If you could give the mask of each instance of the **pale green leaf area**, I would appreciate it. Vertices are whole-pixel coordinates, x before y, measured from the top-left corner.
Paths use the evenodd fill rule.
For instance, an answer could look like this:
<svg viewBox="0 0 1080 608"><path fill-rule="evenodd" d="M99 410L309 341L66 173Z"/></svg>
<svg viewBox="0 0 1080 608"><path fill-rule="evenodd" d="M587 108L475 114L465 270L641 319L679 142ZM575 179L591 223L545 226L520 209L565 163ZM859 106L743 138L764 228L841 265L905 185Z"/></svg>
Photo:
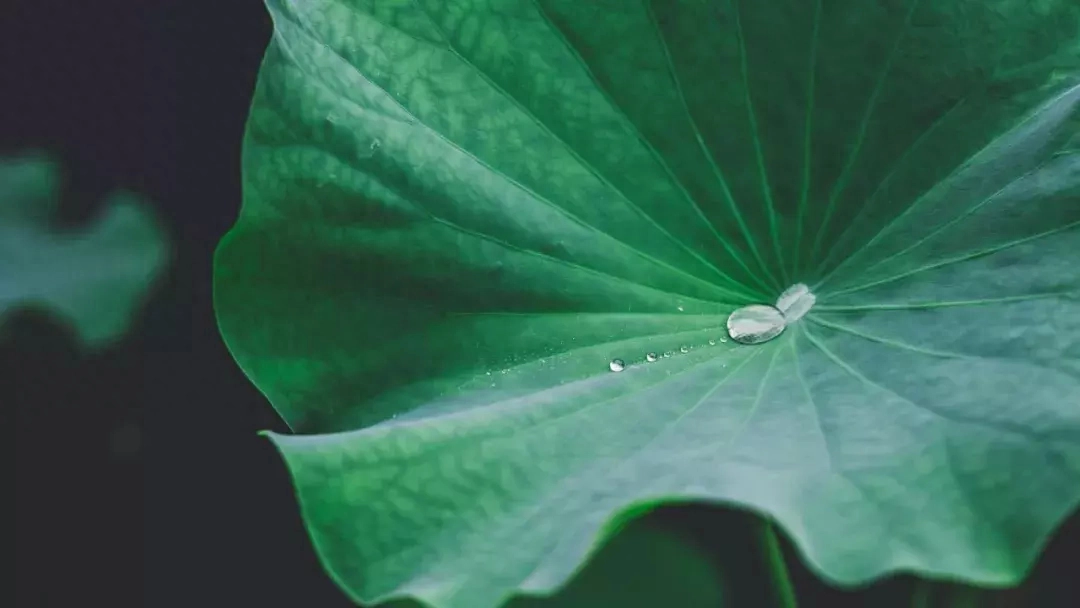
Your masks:
<svg viewBox="0 0 1080 608"><path fill-rule="evenodd" d="M374 603L405 596L444 608L490 608L514 594L544 594L560 587L608 536L607 522L643 505L693 499L749 509L774 519L817 573L838 585L861 584L898 570L1001 587L1019 582L1056 525L1080 503L1080 30L1080 5L1074 0L652 0L269 0L275 27L253 101L244 148L244 201L239 221L219 247L215 267L217 308L222 333L239 363L296 433L271 435L292 473L305 522L327 570L355 600ZM771 304L795 283L806 283L817 301L775 339L745 346L727 338L726 317L744 304Z"/></svg>
<svg viewBox="0 0 1080 608"><path fill-rule="evenodd" d="M29 154L22 157L0 159L0 326L8 314L17 309L33 307L48 311L70 326L80 343L91 349L103 348L122 336L127 330L144 302L149 290L168 262L169 253L165 235L146 203L132 193L116 192L105 201L102 212L92 225L71 229L58 227L51 222L59 201L60 169L54 161L42 154Z"/></svg>

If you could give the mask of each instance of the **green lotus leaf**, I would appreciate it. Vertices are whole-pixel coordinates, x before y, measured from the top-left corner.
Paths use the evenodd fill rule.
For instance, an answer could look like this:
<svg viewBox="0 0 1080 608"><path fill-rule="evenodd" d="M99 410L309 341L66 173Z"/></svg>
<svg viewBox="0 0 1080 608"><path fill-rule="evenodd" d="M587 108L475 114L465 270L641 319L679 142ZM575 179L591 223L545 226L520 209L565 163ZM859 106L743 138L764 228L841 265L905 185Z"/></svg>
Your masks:
<svg viewBox="0 0 1080 608"><path fill-rule="evenodd" d="M607 534L607 523L645 505L694 499L748 508L776 520L815 571L836 584L861 584L899 569L993 586L1019 582L1055 526L1080 502L1080 7L1074 0L797 1L653 0L269 0L275 31L260 73L244 145L244 202L238 222L220 245L214 265L220 330L240 365L296 433L270 435L291 471L306 524L326 568L354 599L370 602L409 596L439 607L486 608L516 593L547 593L563 584Z"/></svg>

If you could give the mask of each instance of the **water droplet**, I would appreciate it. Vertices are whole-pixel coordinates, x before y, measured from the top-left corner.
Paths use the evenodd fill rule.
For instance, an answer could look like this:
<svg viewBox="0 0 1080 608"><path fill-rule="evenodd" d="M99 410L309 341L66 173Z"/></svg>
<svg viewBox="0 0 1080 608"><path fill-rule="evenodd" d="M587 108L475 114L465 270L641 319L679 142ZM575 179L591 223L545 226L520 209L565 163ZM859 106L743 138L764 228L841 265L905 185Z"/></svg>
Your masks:
<svg viewBox="0 0 1080 608"><path fill-rule="evenodd" d="M759 344L770 340L781 334L785 327L785 318L777 308L765 305L749 305L736 310L728 317L727 324L728 332L732 339L742 344Z"/></svg>
<svg viewBox="0 0 1080 608"><path fill-rule="evenodd" d="M708 342L710 346L715 346L717 343L718 342L714 339L710 339Z"/></svg>
<svg viewBox="0 0 1080 608"><path fill-rule="evenodd" d="M381 148L381 141L378 139L374 139L371 143L369 147L372 152L376 151L380 146Z"/></svg>
<svg viewBox="0 0 1080 608"><path fill-rule="evenodd" d="M668 358L672 356L673 352L671 351L666 351L665 353L664 351L663 357Z"/></svg>
<svg viewBox="0 0 1080 608"><path fill-rule="evenodd" d="M625 368L625 364L623 360L619 359L612 359L609 364L609 369L613 372L622 372Z"/></svg>
<svg viewBox="0 0 1080 608"><path fill-rule="evenodd" d="M681 312L684 311L684 307L680 305L680 306L677 307L677 310Z"/></svg>
<svg viewBox="0 0 1080 608"><path fill-rule="evenodd" d="M802 318L812 307L816 301L816 296L810 292L809 287L802 283L798 283L791 286L782 293L777 300L775 306L783 316L786 323L790 324Z"/></svg>
<svg viewBox="0 0 1080 608"><path fill-rule="evenodd" d="M658 357L656 353L652 352L651 352L646 355L646 361L649 362L654 362L658 360Z"/></svg>
<svg viewBox="0 0 1080 608"><path fill-rule="evenodd" d="M688 353L690 349L689 347L684 345L685 346L681 346L679 350L680 350L681 353Z"/></svg>
<svg viewBox="0 0 1080 608"><path fill-rule="evenodd" d="M492 375L490 370L485 373L485 375L490 376Z"/></svg>
<svg viewBox="0 0 1080 608"><path fill-rule="evenodd" d="M719 338L719 342L724 343L725 343L728 341L727 338L721 337Z"/></svg>

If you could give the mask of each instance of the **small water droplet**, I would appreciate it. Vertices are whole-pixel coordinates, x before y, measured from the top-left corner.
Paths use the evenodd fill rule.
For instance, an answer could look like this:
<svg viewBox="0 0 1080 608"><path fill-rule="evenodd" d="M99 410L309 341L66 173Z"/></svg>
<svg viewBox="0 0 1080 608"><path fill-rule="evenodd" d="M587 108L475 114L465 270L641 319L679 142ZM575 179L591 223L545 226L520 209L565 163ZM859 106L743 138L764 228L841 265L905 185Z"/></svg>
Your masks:
<svg viewBox="0 0 1080 608"><path fill-rule="evenodd" d="M625 368L625 364L623 360L619 359L612 359L609 364L609 369L613 372L622 372Z"/></svg>
<svg viewBox="0 0 1080 608"><path fill-rule="evenodd" d="M727 338L721 337L719 338L719 342L724 343L725 343L728 341Z"/></svg>
<svg viewBox="0 0 1080 608"><path fill-rule="evenodd" d="M674 351L666 351L665 353L664 351L663 357L668 358L672 356L673 352Z"/></svg>
<svg viewBox="0 0 1080 608"><path fill-rule="evenodd" d="M777 300L775 306L785 318L785 322L789 324L799 320L812 308L816 301L816 296L810 292L809 287L802 283L798 283L791 286L782 293Z"/></svg>
<svg viewBox="0 0 1080 608"><path fill-rule="evenodd" d="M684 345L685 346L681 346L679 350L680 350L681 353L688 353L690 349L689 347Z"/></svg>
<svg viewBox="0 0 1080 608"><path fill-rule="evenodd" d="M652 352L651 352L646 355L646 361L649 362L654 362L658 360L658 357L656 353Z"/></svg>
<svg viewBox="0 0 1080 608"><path fill-rule="evenodd" d="M710 346L715 346L717 343L718 342L714 339L710 339L708 342Z"/></svg>
<svg viewBox="0 0 1080 608"><path fill-rule="evenodd" d="M374 139L371 143L369 147L372 152L376 151L380 146L381 148L381 141L378 139Z"/></svg>
<svg viewBox="0 0 1080 608"><path fill-rule="evenodd" d="M485 374L488 376L492 376L491 371L487 371Z"/></svg>
<svg viewBox="0 0 1080 608"><path fill-rule="evenodd" d="M684 307L680 305L680 306L677 307L677 310L681 312L684 311Z"/></svg>

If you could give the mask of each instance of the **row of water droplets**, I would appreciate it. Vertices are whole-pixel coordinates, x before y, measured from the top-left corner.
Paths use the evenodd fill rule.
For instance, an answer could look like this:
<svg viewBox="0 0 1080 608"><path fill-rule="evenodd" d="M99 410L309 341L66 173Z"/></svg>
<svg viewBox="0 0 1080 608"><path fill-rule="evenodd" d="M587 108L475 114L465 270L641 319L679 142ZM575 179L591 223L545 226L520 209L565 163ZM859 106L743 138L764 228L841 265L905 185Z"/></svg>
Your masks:
<svg viewBox="0 0 1080 608"><path fill-rule="evenodd" d="M657 361L662 358L669 358L677 353L688 354L694 347L686 345L682 345L677 351L666 351L662 353L652 352L648 352L644 358L644 363L652 363ZM609 369L613 372L619 372L624 371L627 367L626 362L622 359L615 358L609 362ZM721 338L711 339L707 342L709 346L714 346L720 343L725 343L729 340L725 337L719 337Z"/></svg>
<svg viewBox="0 0 1080 608"><path fill-rule="evenodd" d="M816 297L805 284L799 283L790 287L781 294L774 305L755 304L741 307L730 314L726 323L728 334L733 341L746 345L759 344L772 340L781 334L787 326L796 322L808 313L816 301ZM621 372L628 368L624 360L616 358L609 361L609 369L613 372ZM654 352L645 355L645 363L655 362L661 357ZM679 352L688 353L692 347L682 346ZM662 357L671 357L674 351L663 352ZM717 339L709 339L709 345L717 345ZM727 342L727 338L720 338L718 342ZM678 310L682 311L683 307L679 305Z"/></svg>

